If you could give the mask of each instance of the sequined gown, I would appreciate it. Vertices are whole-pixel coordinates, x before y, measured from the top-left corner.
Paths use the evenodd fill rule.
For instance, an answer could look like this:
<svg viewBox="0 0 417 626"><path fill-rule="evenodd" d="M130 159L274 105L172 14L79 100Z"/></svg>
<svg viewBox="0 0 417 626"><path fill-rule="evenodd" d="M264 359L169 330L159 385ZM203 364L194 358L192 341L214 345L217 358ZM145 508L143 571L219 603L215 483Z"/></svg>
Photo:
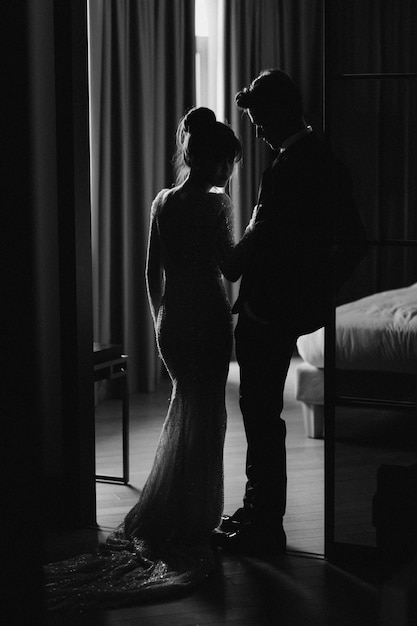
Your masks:
<svg viewBox="0 0 417 626"><path fill-rule="evenodd" d="M213 568L213 555L210 545L210 535L219 522L223 507L223 448L226 424L225 389L232 343L232 324L230 308L221 274L233 281L240 276L250 241L250 232L235 246L233 242L230 199L224 194L206 193L184 201L176 189L161 191L152 204L147 266L149 275L160 270L164 285L161 305L155 313L155 326L158 349L172 380L172 394L167 416L162 429L152 469L138 501L122 523L96 552L46 566L47 596L50 608L78 609L122 606L147 600L168 598L201 582Z"/></svg>

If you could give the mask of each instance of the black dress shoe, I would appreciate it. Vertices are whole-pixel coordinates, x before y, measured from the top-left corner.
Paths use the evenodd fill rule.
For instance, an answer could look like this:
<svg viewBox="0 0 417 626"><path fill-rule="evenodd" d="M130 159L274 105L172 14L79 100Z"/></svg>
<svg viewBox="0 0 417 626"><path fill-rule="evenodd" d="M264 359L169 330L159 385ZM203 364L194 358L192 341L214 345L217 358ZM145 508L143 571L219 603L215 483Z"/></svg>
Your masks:
<svg viewBox="0 0 417 626"><path fill-rule="evenodd" d="M211 547L214 548L221 547L224 541L224 539L227 535L227 533L222 531L220 528L216 528L216 529L212 531L211 540Z"/></svg>
<svg viewBox="0 0 417 626"><path fill-rule="evenodd" d="M232 516L223 515L219 527L220 530L226 533L236 532L244 525L249 522L249 518L246 510L242 507L237 510Z"/></svg>
<svg viewBox="0 0 417 626"><path fill-rule="evenodd" d="M250 522L237 531L232 533L218 533L216 545L227 552L251 556L262 557L276 556L285 554L286 550L286 536L282 527L275 532L267 531L262 529L254 528Z"/></svg>

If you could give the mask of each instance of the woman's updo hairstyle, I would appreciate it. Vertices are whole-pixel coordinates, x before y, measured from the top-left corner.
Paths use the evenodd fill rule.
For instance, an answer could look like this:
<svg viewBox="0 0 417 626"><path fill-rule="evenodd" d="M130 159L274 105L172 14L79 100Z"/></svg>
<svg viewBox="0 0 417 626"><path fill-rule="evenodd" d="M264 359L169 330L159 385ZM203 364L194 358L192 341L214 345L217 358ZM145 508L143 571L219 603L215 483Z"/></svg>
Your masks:
<svg viewBox="0 0 417 626"><path fill-rule="evenodd" d="M217 122L215 114L212 110L205 107L201 107L197 108L193 108L184 116L183 121L184 130L190 134L203 133L213 129Z"/></svg>
<svg viewBox="0 0 417 626"><path fill-rule="evenodd" d="M220 161L226 158L238 162L242 156L241 144L230 127L216 120L216 116L212 110L205 107L192 108L181 120L177 128L176 141L177 147L174 160L177 184L181 183L186 177L189 170L193 167L204 168L205 163L212 161Z"/></svg>

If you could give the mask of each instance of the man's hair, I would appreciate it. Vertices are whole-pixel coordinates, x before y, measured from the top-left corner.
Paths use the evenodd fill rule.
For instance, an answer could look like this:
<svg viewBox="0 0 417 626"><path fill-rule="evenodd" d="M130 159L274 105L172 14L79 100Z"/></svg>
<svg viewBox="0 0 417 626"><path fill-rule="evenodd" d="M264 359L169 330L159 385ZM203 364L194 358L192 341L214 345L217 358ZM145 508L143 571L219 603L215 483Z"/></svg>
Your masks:
<svg viewBox="0 0 417 626"><path fill-rule="evenodd" d="M284 72L278 69L268 69L262 71L257 78L254 79L248 88L244 88L236 94L235 100L238 107L243 110L251 109L268 113L274 113L278 111L285 114L290 118L298 118L303 116L303 105L301 93L297 86L290 76Z"/></svg>

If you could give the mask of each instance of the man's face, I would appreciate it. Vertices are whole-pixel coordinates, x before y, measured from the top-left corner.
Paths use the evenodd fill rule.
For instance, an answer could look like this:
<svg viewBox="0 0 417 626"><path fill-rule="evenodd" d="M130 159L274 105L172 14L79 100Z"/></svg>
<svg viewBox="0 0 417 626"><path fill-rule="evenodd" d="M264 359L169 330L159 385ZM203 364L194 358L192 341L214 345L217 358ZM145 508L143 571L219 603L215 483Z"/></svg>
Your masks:
<svg viewBox="0 0 417 626"><path fill-rule="evenodd" d="M274 117L269 113L261 113L253 109L248 109L248 115L255 128L256 137L261 139L270 146L273 150L278 151L282 143L286 138L285 126L279 116Z"/></svg>

